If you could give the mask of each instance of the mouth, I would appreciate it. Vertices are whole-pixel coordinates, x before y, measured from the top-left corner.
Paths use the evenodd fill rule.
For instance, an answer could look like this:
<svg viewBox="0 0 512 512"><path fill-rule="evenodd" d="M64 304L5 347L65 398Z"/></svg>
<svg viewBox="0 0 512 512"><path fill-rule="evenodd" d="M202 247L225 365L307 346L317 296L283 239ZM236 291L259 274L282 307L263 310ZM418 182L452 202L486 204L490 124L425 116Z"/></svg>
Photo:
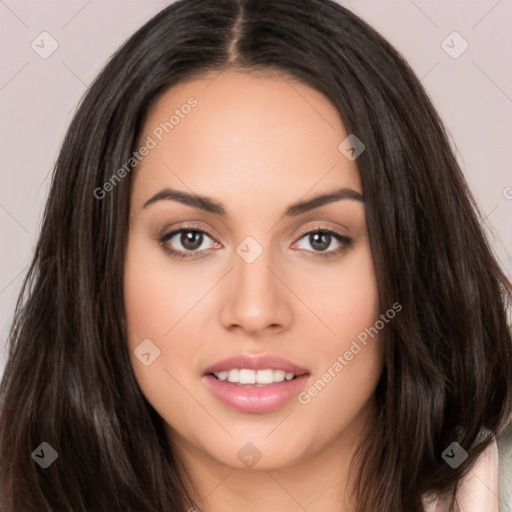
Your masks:
<svg viewBox="0 0 512 512"><path fill-rule="evenodd" d="M237 411L247 413L265 413L274 411L282 407L304 387L310 375L309 371L296 365L285 359L272 355L260 356L240 355L222 361L206 369L203 375L203 379L213 396L226 406Z"/></svg>
<svg viewBox="0 0 512 512"><path fill-rule="evenodd" d="M269 368L269 369L258 370L233 368L229 370L225 370L218 372L209 374L218 380L224 382L226 381L239 386L252 387L262 387L271 385L286 381L290 381L295 379L298 377L292 372L287 372L281 369L274 370Z"/></svg>

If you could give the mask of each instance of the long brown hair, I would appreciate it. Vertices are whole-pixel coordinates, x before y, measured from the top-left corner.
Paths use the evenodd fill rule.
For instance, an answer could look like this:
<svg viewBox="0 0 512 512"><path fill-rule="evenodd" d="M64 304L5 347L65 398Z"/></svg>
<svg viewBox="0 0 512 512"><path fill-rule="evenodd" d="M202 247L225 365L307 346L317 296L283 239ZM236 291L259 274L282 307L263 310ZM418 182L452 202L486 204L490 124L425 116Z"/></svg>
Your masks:
<svg viewBox="0 0 512 512"><path fill-rule="evenodd" d="M161 419L142 394L133 375L128 354L123 297L123 272L128 226L130 174L100 200L95 193L131 156L148 108L164 90L195 75L232 68L279 71L320 91L338 108L346 129L364 142L366 149L358 161L366 203L366 213L382 311L398 301L404 309L387 328L384 369L376 391L379 415L358 455L357 491L358 511L423 511L422 494L455 490L458 482L510 416L512 389L512 342L506 315L512 293L511 286L499 268L481 228L479 214L448 142L443 125L416 77L400 56L379 34L346 9L330 0L181 0L167 7L142 27L114 55L87 92L67 132L57 163L34 258L22 289L10 335L8 360L0 388L0 502L3 512L182 511L191 505L178 463L168 444ZM443 461L442 451L454 441L468 451L468 459L455 470ZM30 455L44 441L53 447L60 457L47 469L40 468Z"/></svg>

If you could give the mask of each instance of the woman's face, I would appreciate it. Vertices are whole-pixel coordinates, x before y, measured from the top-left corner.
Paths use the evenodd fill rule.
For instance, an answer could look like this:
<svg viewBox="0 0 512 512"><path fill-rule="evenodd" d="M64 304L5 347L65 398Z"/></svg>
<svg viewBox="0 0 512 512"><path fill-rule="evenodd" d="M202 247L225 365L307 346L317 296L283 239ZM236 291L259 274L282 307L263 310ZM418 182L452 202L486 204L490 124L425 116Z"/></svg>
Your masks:
<svg viewBox="0 0 512 512"><path fill-rule="evenodd" d="M190 461L204 458L235 468L254 467L261 469L287 467L352 446L364 432L373 409L372 398L382 367L382 343L375 327L380 315L375 276L365 220L365 207L357 164L344 141L348 135L335 108L322 94L304 85L275 75L257 76L227 71L219 75L178 84L159 98L146 119L138 144L141 160L133 176L129 237L125 270L125 300L132 367L143 394L165 421L171 444Z"/></svg>

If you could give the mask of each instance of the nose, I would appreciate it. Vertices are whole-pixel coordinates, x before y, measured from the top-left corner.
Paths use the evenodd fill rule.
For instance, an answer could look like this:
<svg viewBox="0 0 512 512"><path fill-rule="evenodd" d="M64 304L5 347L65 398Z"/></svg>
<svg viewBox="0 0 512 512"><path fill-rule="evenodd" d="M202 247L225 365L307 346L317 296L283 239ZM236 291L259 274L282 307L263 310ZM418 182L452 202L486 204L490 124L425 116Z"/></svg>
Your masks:
<svg viewBox="0 0 512 512"><path fill-rule="evenodd" d="M265 251L254 261L249 263L234 253L234 268L229 274L229 281L223 291L221 313L221 323L228 330L241 330L253 336L265 331L272 331L276 332L287 329L291 326L293 317L291 305L292 294L283 283L283 277L277 269L273 267L269 251Z"/></svg>

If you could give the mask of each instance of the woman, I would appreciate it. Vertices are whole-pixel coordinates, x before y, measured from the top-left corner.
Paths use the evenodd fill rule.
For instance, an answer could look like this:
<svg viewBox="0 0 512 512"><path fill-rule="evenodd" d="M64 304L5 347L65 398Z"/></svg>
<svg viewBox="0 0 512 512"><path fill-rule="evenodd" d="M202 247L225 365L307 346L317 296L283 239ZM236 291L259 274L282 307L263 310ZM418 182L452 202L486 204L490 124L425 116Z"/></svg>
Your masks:
<svg viewBox="0 0 512 512"><path fill-rule="evenodd" d="M9 358L2 383L0 434L2 510L130 511L333 510L345 512L455 510L468 504L468 480L477 476L492 491L484 502L497 510L498 498L484 466L496 467L496 441L511 415L512 345L506 314L512 289L493 257L479 224L478 215L437 114L411 70L383 38L347 10L330 1L183 0L167 7L130 38L109 62L86 95L70 127L57 162L38 246L23 290L11 336Z"/></svg>

